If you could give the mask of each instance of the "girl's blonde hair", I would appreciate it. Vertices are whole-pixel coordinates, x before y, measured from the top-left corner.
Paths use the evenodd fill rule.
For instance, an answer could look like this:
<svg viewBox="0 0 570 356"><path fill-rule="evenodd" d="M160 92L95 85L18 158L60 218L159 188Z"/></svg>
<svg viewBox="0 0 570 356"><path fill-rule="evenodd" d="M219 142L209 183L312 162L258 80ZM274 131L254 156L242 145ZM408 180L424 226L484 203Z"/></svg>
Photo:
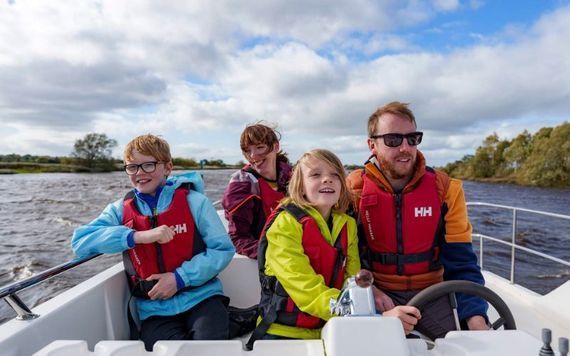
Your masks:
<svg viewBox="0 0 570 356"><path fill-rule="evenodd" d="M294 167L292 175L288 187L288 191L289 197L284 199L281 204L293 203L302 207L314 207L314 205L307 200L303 192L304 191L302 171L302 164L310 167L309 160L319 160L324 162L331 166L339 176L341 185L341 189L338 202L333 207L333 212L338 213L345 213L351 201L350 195L346 183L346 174L343 166L340 160L335 154L328 150L324 149L314 149L303 154Z"/></svg>
<svg viewBox="0 0 570 356"><path fill-rule="evenodd" d="M125 147L123 156L124 160L133 160L133 151L136 150L144 155L151 156L160 161L167 163L171 161L171 155L169 145L166 140L165 140L160 137L150 134L146 134L137 137L131 140Z"/></svg>

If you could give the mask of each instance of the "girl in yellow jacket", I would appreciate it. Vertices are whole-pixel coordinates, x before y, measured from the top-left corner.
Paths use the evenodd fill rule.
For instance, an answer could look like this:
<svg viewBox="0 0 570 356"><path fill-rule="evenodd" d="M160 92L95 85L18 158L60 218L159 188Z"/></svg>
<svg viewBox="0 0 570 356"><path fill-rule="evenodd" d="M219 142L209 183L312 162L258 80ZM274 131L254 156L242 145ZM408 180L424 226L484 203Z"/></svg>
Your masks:
<svg viewBox="0 0 570 356"><path fill-rule="evenodd" d="M256 339L311 339L320 338L321 329L325 322L333 316L330 311L330 299L337 299L345 280L360 270L356 224L354 219L345 214L350 198L345 181L345 171L338 157L328 150L316 149L304 154L295 165L288 189L289 195L270 216L260 239L258 258L262 291L260 304L261 314L258 325L247 345L250 350ZM401 310L397 308L391 315L400 317L411 310Z"/></svg>

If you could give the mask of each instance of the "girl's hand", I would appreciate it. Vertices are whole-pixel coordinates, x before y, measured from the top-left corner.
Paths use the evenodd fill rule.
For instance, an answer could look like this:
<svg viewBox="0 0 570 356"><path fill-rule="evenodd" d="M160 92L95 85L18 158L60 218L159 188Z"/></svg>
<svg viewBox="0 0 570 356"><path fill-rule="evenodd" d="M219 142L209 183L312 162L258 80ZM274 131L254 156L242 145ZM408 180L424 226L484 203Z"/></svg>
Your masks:
<svg viewBox="0 0 570 356"><path fill-rule="evenodd" d="M153 229L144 231L136 231L133 236L135 243L141 244L145 244L157 242L161 244L167 243L171 241L174 237L175 233L171 228L165 225L161 225Z"/></svg>
<svg viewBox="0 0 570 356"><path fill-rule="evenodd" d="M375 304L377 311L382 312L384 312L392 309L396 306L395 305L391 298L384 293L379 289L374 286L372 286L373 295L374 295Z"/></svg>
<svg viewBox="0 0 570 356"><path fill-rule="evenodd" d="M166 273L158 274L154 274L148 277L146 280L158 280L157 284L148 292L148 296L153 300L162 299L162 300L167 299L173 296L177 291L176 277L171 271Z"/></svg>
<svg viewBox="0 0 570 356"><path fill-rule="evenodd" d="M419 310L415 307L411 306L397 306L390 310L383 313L384 316L391 316L399 318L402 323L406 336L413 330L419 319L421 319L421 314Z"/></svg>

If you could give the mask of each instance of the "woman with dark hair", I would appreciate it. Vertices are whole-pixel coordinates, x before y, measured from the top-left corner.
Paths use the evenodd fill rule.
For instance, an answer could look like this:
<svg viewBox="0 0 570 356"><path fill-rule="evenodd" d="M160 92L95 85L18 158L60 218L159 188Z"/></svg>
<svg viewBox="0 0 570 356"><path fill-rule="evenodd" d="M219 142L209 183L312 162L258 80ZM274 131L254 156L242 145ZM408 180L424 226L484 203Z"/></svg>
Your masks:
<svg viewBox="0 0 570 356"><path fill-rule="evenodd" d="M243 155L249 163L231 176L229 184L224 194L222 202L228 222L229 234L238 253L253 259L257 259L257 250L258 240L266 220L270 213L278 204L281 199L285 196L292 169L286 154L281 151L279 142L280 136L275 129L265 124L259 122L246 126L240 137L240 145Z"/></svg>

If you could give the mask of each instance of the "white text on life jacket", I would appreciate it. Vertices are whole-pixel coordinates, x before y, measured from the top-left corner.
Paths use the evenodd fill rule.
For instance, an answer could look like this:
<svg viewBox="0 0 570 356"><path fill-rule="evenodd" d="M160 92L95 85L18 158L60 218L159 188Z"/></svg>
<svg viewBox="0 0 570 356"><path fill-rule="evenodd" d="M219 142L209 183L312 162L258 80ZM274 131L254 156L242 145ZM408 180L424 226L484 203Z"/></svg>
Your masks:
<svg viewBox="0 0 570 356"><path fill-rule="evenodd" d="M415 213L415 217L421 216L420 217L432 216L432 208L431 206L429 207L415 207L414 211Z"/></svg>
<svg viewBox="0 0 570 356"><path fill-rule="evenodd" d="M373 232L370 215L369 211L366 208L365 213L365 218L367 223L367 227L369 232L369 235L371 240L375 240L374 232Z"/></svg>
<svg viewBox="0 0 570 356"><path fill-rule="evenodd" d="M170 226L170 227L174 232L175 234L186 233L187 233L187 228L186 223L182 224L177 224L173 226Z"/></svg>

